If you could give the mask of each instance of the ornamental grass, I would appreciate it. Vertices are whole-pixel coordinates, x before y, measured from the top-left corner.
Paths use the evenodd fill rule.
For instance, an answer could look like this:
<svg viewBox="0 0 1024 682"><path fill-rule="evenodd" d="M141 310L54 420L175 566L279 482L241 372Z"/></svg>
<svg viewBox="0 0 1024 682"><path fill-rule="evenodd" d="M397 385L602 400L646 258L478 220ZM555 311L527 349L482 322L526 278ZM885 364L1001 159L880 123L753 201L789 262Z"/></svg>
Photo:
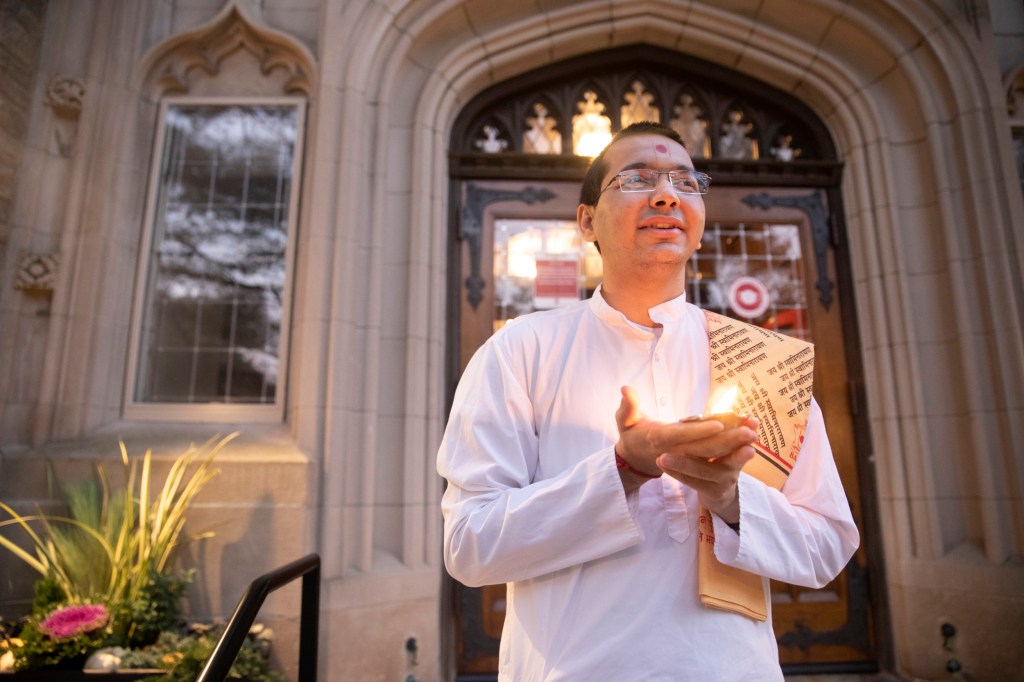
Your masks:
<svg viewBox="0 0 1024 682"><path fill-rule="evenodd" d="M191 447L175 459L158 491L153 490L153 457L150 449L142 457L129 457L123 441L120 446L125 485L115 490L101 464L92 479L62 489L68 511L66 515L44 514L20 515L9 505L0 501L0 510L9 517L0 521L0 532L18 528L25 534L21 543L0 534L0 545L38 573L33 609L20 634L21 646L6 648L13 655L15 670L62 666L66 659L87 656L101 647L121 646L135 649L155 643L162 632L182 625L181 599L192 578L192 571L173 570L173 558L182 545L213 536L212 532L184 534L188 510L202 489L220 472L213 466L215 457L236 434Z"/></svg>

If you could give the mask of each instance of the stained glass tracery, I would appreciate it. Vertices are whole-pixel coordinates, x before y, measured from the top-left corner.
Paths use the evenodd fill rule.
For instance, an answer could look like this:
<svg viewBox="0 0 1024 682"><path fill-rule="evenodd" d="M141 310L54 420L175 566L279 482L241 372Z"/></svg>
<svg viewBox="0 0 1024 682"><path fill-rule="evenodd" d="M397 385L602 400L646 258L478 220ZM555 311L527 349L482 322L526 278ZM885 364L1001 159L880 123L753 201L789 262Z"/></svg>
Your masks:
<svg viewBox="0 0 1024 682"><path fill-rule="evenodd" d="M510 153L552 156L590 156L598 146L581 142L593 138L603 139L639 119L662 122L679 132L694 159L787 163L836 159L827 131L816 128L810 113L795 113L778 104L764 84L722 82L713 76L714 69L703 65L689 70L659 63L638 64L634 59L618 58L610 68L600 67L601 57L596 55L587 69L580 65L577 71L547 68L521 77L524 84L519 90L510 90L507 83L494 96L481 92L479 107L471 107L456 126L453 153L485 153L497 156ZM561 75L544 77L555 70Z"/></svg>

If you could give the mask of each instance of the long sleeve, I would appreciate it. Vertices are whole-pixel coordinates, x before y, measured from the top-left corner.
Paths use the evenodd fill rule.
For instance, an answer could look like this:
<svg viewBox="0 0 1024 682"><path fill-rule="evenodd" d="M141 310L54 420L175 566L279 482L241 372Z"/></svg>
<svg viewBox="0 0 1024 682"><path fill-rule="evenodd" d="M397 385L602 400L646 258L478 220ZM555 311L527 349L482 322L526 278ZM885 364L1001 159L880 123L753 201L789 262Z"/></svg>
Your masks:
<svg viewBox="0 0 1024 682"><path fill-rule="evenodd" d="M780 492L745 474L740 477L740 534L733 533L721 519L715 518L716 555L722 562L769 578L801 586L819 588L831 581L844 567L859 545L859 535L835 465L818 403L812 401L807 432L797 464Z"/></svg>
<svg viewBox="0 0 1024 682"><path fill-rule="evenodd" d="M680 669L694 680L783 680L771 624L701 605L698 584L699 506L695 490L666 475L626 496L612 454L618 435L614 417L623 384L635 387L643 413L665 422L702 412L710 389L710 354L705 315L680 297L650 310L658 329L639 328L607 304L599 290L588 302L520 317L490 338L473 357L460 382L437 460L438 471L448 482L442 501L445 564L454 578L469 586L509 582L499 665L500 680L611 679L634 682L678 678ZM733 555L725 562L801 584L820 584L841 568L858 541L818 416L805 441L805 448L782 493L771 491L749 476L740 476L741 531L729 548L731 530L716 518L716 553ZM706 642L736 655L709 657Z"/></svg>
<svg viewBox="0 0 1024 682"><path fill-rule="evenodd" d="M516 375L498 343L488 342L477 352L460 381L438 458L438 471L449 483L442 500L445 564L453 577L470 586L508 582L533 578L606 556L642 541L643 535L633 518L614 462L611 442L569 467L542 480L536 480L542 450L533 404L523 388L527 377ZM546 441L545 447L559 448L557 440Z"/></svg>

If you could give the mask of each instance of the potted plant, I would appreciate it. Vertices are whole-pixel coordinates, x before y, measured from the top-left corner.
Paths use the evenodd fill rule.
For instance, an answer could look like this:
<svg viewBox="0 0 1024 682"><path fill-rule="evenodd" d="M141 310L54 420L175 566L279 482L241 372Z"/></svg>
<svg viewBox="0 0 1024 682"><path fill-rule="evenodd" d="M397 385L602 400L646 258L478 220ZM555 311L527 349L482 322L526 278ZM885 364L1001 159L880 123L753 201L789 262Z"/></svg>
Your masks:
<svg viewBox="0 0 1024 682"><path fill-rule="evenodd" d="M188 509L201 490L219 471L212 466L217 454L236 434L189 448L174 460L158 494L151 493L152 451L139 458L130 458L123 442L120 447L125 481L122 489L114 490L101 464L91 480L63 488L68 514L20 515L6 503L0 501L0 530L21 529L28 541L21 544L0 534L0 545L38 573L32 610L27 617L0 629L0 669L41 680L62 671L57 679L70 679L67 670L124 670L130 666L147 668L128 674L135 678L164 674L164 679L182 679L174 671L194 668L211 635L209 627L186 627L179 602L193 577L193 572L173 569L173 557L182 545L211 536L212 532L183 536ZM263 638L253 635L251 644L237 662L248 665L247 679L280 680L266 666L269 630ZM254 652L261 655L262 665L250 656Z"/></svg>

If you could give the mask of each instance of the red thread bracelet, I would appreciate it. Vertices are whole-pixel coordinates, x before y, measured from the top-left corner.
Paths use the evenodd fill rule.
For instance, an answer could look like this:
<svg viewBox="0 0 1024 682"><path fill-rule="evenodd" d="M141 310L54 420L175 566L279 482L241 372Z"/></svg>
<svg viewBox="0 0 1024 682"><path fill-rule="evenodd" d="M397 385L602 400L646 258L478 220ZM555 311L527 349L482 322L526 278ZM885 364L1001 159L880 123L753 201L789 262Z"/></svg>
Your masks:
<svg viewBox="0 0 1024 682"><path fill-rule="evenodd" d="M654 475L643 472L633 467L615 451L615 459L616 467L621 470L631 471L645 478L652 479L660 478L661 474Z"/></svg>

